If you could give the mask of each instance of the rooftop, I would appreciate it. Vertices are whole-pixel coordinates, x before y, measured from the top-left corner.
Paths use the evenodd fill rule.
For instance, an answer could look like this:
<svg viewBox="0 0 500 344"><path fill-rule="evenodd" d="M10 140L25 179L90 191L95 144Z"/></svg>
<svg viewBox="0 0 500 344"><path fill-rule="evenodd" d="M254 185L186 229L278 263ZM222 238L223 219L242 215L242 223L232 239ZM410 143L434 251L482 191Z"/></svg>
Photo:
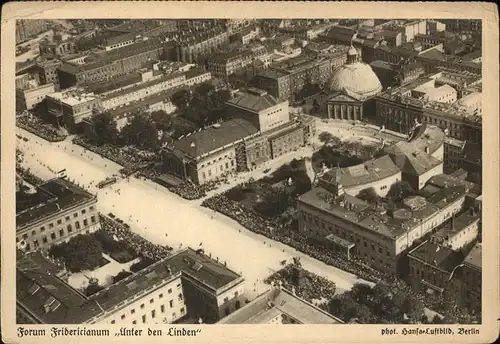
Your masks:
<svg viewBox="0 0 500 344"><path fill-rule="evenodd" d="M62 91L53 93L47 96L48 97L60 102L69 106L74 106L88 102L97 100L99 98L92 93L87 93L81 88L69 88L71 89L66 89Z"/></svg>
<svg viewBox="0 0 500 344"><path fill-rule="evenodd" d="M181 275L192 283L202 284L206 287L216 292L235 281L242 281L242 277L228 268L212 259L189 248L186 248L170 257L155 263L136 273L88 297L78 292L51 272L56 271L52 263L46 260L44 264L39 264L42 260L39 253L30 255L18 261L17 275L17 301L37 317L42 323L57 324L77 324L89 321L93 318L122 305L134 296L148 293L161 283L173 281L179 277L179 285ZM47 312L43 306L48 306Z"/></svg>
<svg viewBox="0 0 500 344"><path fill-rule="evenodd" d="M173 148L182 152L192 158L197 158L203 155L255 134L259 131L253 124L243 119L234 119L215 125L174 142Z"/></svg>
<svg viewBox="0 0 500 344"><path fill-rule="evenodd" d="M86 88L90 91L97 94L109 92L120 88L138 83L142 80L141 76L137 73L130 73L123 75L114 77L111 79L98 82L87 83L81 86Z"/></svg>
<svg viewBox="0 0 500 344"><path fill-rule="evenodd" d="M279 315L283 314L293 319L302 324L339 324L343 322L315 306L301 299L284 289L273 288L258 297L250 303L221 320L218 324L265 324Z"/></svg>
<svg viewBox="0 0 500 344"><path fill-rule="evenodd" d="M393 210L393 215L388 214L386 210L373 208L365 202L353 196L345 195L339 197L335 199L333 194L319 185L298 198L301 202L346 221L379 235L395 239L406 233L414 227L419 225L420 221L435 215L440 209L443 203L448 204L455 201L457 197L464 195L463 190L446 189L443 195L438 195L432 199L423 199L419 208L413 210L407 206L403 205L397 205L397 208ZM434 202L442 202L438 204L434 204Z"/></svg>
<svg viewBox="0 0 500 344"><path fill-rule="evenodd" d="M328 182L336 181L345 187L349 187L366 184L372 182L386 178L400 172L399 168L393 163L389 156L386 155L377 159L368 161L364 163L354 166L342 168L334 168L325 173L322 177L322 179Z"/></svg>
<svg viewBox="0 0 500 344"><path fill-rule="evenodd" d="M276 98L269 94L264 91L260 92L250 89L247 93L242 93L226 102L228 105L240 108L253 112L258 113L276 105L281 104Z"/></svg>
<svg viewBox="0 0 500 344"><path fill-rule="evenodd" d="M419 176L439 165L444 163L431 155L406 142L401 141L392 146L386 148L386 150L396 166L404 173L406 173Z"/></svg>
<svg viewBox="0 0 500 344"><path fill-rule="evenodd" d="M227 62L232 60L235 59L254 56L253 55L253 53L249 50L245 50L241 51L235 50L236 51L227 52L223 52L212 55L208 60L210 61Z"/></svg>
<svg viewBox="0 0 500 344"><path fill-rule="evenodd" d="M464 261L464 263L475 267L481 269L482 267L482 243L477 243L472 249L466 257Z"/></svg>
<svg viewBox="0 0 500 344"><path fill-rule="evenodd" d="M480 219L479 217L467 214L468 213L464 213L455 218L451 221L445 226L436 232L433 236L438 239L446 239L446 237L452 237L460 233L461 231Z"/></svg>
<svg viewBox="0 0 500 344"><path fill-rule="evenodd" d="M420 245L409 253L408 255L410 258L416 258L426 263L436 267L447 272L451 273L453 269L461 263L463 258L462 254L449 248L441 246L430 241L426 241Z"/></svg>
<svg viewBox="0 0 500 344"><path fill-rule="evenodd" d="M230 269L221 262L219 262L202 253L198 253L191 248L187 248L164 260L166 265L167 264L182 272L183 278L187 277L191 280L195 281L216 292L235 282L242 280L242 276Z"/></svg>
<svg viewBox="0 0 500 344"><path fill-rule="evenodd" d="M64 179L52 179L37 187L37 192L33 194L21 193L16 193L16 225L19 230L32 223L52 216L56 213L64 211L68 208L72 207L77 204L88 202L96 197Z"/></svg>

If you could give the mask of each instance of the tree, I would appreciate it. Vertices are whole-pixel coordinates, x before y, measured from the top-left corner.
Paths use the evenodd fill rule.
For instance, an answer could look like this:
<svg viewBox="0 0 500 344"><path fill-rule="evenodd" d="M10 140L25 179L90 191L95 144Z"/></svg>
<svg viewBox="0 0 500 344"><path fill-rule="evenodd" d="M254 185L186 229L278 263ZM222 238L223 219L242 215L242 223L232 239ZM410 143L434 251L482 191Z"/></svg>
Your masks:
<svg viewBox="0 0 500 344"><path fill-rule="evenodd" d="M102 256L103 251L99 241L96 240L94 236L88 235L78 235L69 241L69 242L58 245L52 246L49 252L55 258L62 258L65 264L66 268L72 272L78 272L84 270L91 270L98 266L99 266Z"/></svg>
<svg viewBox="0 0 500 344"><path fill-rule="evenodd" d="M137 114L132 116L127 123L123 128L121 132L121 136L124 142L129 145L133 145L139 148L153 149L157 148L159 143L158 132L155 125L150 118L146 116Z"/></svg>
<svg viewBox="0 0 500 344"><path fill-rule="evenodd" d="M124 270L121 270L117 275L113 277L113 283L116 283L123 279L127 278L128 276L132 275L132 273L128 271Z"/></svg>
<svg viewBox="0 0 500 344"><path fill-rule="evenodd" d="M399 201L409 196L415 195L415 191L413 189L407 181L401 181L395 183L391 186L387 195L387 198L389 198L395 201Z"/></svg>
<svg viewBox="0 0 500 344"><path fill-rule="evenodd" d="M119 135L116 123L113 118L109 113L105 112L103 113L95 114L91 116L91 121L93 125L95 135L95 139L99 144L110 143L115 143Z"/></svg>
<svg viewBox="0 0 500 344"><path fill-rule="evenodd" d="M276 217L282 214L288 207L290 202L290 197L284 190L280 190L275 193L270 194L264 197L262 201L254 205L254 210L258 213L264 216L272 218L272 217Z"/></svg>
<svg viewBox="0 0 500 344"><path fill-rule="evenodd" d="M296 173L294 177L293 176L294 189L292 193L293 196L301 195L307 192L307 191L311 190L312 186L311 181L309 177L305 172L301 171L301 173Z"/></svg>
<svg viewBox="0 0 500 344"><path fill-rule="evenodd" d="M189 90L181 89L173 94L170 99L173 104L180 110L178 111L184 112L187 108L191 100L191 93Z"/></svg>
<svg viewBox="0 0 500 344"><path fill-rule="evenodd" d="M373 187L372 187L361 190L356 197L369 203L369 204L373 204L375 205L379 203L380 199L380 198Z"/></svg>
<svg viewBox="0 0 500 344"><path fill-rule="evenodd" d="M150 115L150 117L152 121L155 125L158 130L168 130L172 127L172 123L170 117L166 112L162 110L157 110L159 111L153 111Z"/></svg>
<svg viewBox="0 0 500 344"><path fill-rule="evenodd" d="M321 142L325 144L330 142L333 138L334 137L331 133L324 131L319 134L318 137L320 141Z"/></svg>

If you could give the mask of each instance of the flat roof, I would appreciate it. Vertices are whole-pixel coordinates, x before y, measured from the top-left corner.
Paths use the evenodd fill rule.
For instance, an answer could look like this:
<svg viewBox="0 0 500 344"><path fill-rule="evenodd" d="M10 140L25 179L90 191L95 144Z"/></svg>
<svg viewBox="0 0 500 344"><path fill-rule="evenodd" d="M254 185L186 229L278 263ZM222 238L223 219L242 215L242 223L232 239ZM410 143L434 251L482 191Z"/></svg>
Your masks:
<svg viewBox="0 0 500 344"><path fill-rule="evenodd" d="M63 91L52 93L46 96L48 97L65 104L70 106L74 106L91 101L97 100L98 97L91 93L85 93L83 89L76 89L68 89Z"/></svg>
<svg viewBox="0 0 500 344"><path fill-rule="evenodd" d="M425 262L440 269L451 273L453 269L461 263L463 259L463 255L460 253L449 248L433 243L430 241L426 241L420 245L409 253L408 256L411 258L416 258Z"/></svg>
<svg viewBox="0 0 500 344"><path fill-rule="evenodd" d="M480 269L482 268L482 243L476 243L476 245L474 246L466 257L464 261L464 263L474 266Z"/></svg>
<svg viewBox="0 0 500 344"><path fill-rule="evenodd" d="M184 74L179 72L174 72L174 73L163 75L157 78L143 82L138 83L130 87L122 89L117 90L106 94L103 100L106 100L118 97L138 91L142 89L156 85L166 81L178 78L184 76Z"/></svg>
<svg viewBox="0 0 500 344"><path fill-rule="evenodd" d="M453 202L459 197L462 197L466 192L461 188L446 188L440 193L432 195L434 197L426 199L423 207L417 210L412 210L405 206L397 204L393 212L395 215L388 215L384 209L380 208L374 208L367 203L355 197L345 194L335 199L334 195L322 186L317 186L299 197L300 201L320 211L326 212L338 218L374 233L394 239L399 237L420 224L419 219L426 219L440 211L444 206Z"/></svg>
<svg viewBox="0 0 500 344"><path fill-rule="evenodd" d="M276 317L282 314L294 319L302 324L343 324L341 320L333 316L284 289L273 288L264 293L248 304L219 321L219 324L265 324Z"/></svg>
<svg viewBox="0 0 500 344"><path fill-rule="evenodd" d="M40 185L36 188L37 193L31 194L16 193L16 222L17 230L21 230L27 225L31 223L45 218L52 217L55 213L62 212L71 207L77 204L81 204L95 199L95 196L64 179L57 178L48 181Z"/></svg>

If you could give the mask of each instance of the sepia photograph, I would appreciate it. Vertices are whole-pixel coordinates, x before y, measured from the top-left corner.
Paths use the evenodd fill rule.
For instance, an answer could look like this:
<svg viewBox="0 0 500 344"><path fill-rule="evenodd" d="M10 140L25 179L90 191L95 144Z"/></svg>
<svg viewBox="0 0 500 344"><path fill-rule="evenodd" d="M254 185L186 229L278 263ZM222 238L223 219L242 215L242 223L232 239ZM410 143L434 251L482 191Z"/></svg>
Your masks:
<svg viewBox="0 0 500 344"><path fill-rule="evenodd" d="M146 18L101 17L16 18L14 43L15 93L1 100L12 103L16 112L2 115L2 146L11 145L15 158L11 201L13 233L8 238L12 254L12 278L7 282L2 270L2 293L9 287L15 300L15 336L68 336L66 327L43 330L30 325L75 325L76 336L137 336L140 326L164 336L201 336L203 325L240 325L289 324L351 326L378 324L380 335L403 335L428 324L439 335L480 335L484 305L499 301L484 299L483 239L488 231L492 254L498 256L498 222L483 227L483 192L498 195L498 186L483 181L483 107L489 100L483 93L484 19L434 16L393 18L352 16L280 17L277 11L270 17L173 17L152 11ZM491 98L498 118L498 95L493 95L485 90ZM498 299L498 273L491 285ZM6 130L11 131L12 142L5 142ZM9 229L2 225L2 244ZM3 128L8 115L13 127ZM2 151L2 174L6 173ZM105 325L119 325L107 331Z"/></svg>

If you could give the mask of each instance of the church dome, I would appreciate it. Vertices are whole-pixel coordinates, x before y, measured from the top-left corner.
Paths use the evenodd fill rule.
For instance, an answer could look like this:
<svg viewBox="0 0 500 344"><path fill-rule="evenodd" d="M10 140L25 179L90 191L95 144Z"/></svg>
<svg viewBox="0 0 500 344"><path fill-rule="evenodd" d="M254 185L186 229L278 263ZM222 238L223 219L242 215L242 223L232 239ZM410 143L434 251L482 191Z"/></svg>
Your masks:
<svg viewBox="0 0 500 344"><path fill-rule="evenodd" d="M370 66L357 60L357 53L354 47L351 47L348 52L348 63L334 71L332 76L327 85L330 91L336 92L339 91L346 90L364 97L370 97L378 93L382 90L382 86L378 78Z"/></svg>

